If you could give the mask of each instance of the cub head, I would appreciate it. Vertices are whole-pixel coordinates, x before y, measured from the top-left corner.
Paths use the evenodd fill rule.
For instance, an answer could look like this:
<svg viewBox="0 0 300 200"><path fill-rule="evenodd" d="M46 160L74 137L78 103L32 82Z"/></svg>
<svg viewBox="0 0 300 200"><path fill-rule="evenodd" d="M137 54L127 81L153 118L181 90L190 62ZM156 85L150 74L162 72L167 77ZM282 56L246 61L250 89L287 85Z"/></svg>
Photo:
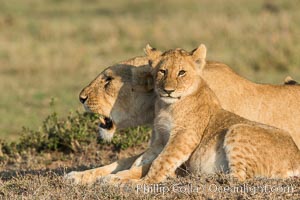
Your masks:
<svg viewBox="0 0 300 200"><path fill-rule="evenodd" d="M152 77L150 71L152 70L148 64L148 59L145 57L137 57L107 68L102 72L87 86L81 91L79 97L80 101L84 106L86 110L98 114L99 118L99 131L100 135L103 139L108 141L112 139L114 133L117 128L124 128L147 124L152 124L154 116L154 104L155 94L152 88Z"/></svg>
<svg viewBox="0 0 300 200"><path fill-rule="evenodd" d="M206 53L206 47L202 44L197 48L190 52L178 48L176 49L167 51L163 53L153 48L149 45L146 46L145 51L146 55L148 56L149 62L153 69L152 74L154 78L155 86L155 91L162 101L166 103L173 103L193 93L198 87L201 80L200 77L202 70L205 65Z"/></svg>

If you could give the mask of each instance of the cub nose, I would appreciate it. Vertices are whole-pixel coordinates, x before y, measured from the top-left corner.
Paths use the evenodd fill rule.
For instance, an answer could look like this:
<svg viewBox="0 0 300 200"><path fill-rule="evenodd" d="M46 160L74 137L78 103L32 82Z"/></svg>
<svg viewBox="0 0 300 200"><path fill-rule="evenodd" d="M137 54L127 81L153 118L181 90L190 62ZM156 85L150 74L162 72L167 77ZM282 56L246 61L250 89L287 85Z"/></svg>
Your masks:
<svg viewBox="0 0 300 200"><path fill-rule="evenodd" d="M83 104L85 103L85 102L88 98L88 96L80 94L79 97L80 102Z"/></svg>
<svg viewBox="0 0 300 200"><path fill-rule="evenodd" d="M173 92L176 90L170 89L172 90L168 89L164 89L164 92L168 94L169 95Z"/></svg>

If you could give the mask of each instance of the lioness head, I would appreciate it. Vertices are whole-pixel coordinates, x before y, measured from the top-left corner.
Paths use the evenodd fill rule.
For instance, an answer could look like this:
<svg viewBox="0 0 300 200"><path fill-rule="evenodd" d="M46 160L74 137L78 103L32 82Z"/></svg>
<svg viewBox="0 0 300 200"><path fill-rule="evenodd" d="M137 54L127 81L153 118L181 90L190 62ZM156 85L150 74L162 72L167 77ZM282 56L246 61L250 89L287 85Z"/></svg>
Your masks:
<svg viewBox="0 0 300 200"><path fill-rule="evenodd" d="M188 95L192 94L198 87L201 80L200 78L202 70L205 65L206 51L206 47L202 44L196 49L190 52L178 48L176 49L167 51L163 53L153 48L149 45L146 46L145 51L149 59L149 63L154 69L152 73L154 77L155 81L155 90L158 95L163 102L168 103L173 103Z"/></svg>
<svg viewBox="0 0 300 200"><path fill-rule="evenodd" d="M139 125L152 124L154 116L154 106L153 102L155 98L155 95L150 86L152 85L152 77L150 73L151 69L148 64L148 59L145 57L138 57L119 63L119 64L109 67L102 72L86 87L80 93L79 98L86 110L95 113L99 115L99 131L100 135L103 139L108 141L112 138L116 128L124 128L137 126Z"/></svg>

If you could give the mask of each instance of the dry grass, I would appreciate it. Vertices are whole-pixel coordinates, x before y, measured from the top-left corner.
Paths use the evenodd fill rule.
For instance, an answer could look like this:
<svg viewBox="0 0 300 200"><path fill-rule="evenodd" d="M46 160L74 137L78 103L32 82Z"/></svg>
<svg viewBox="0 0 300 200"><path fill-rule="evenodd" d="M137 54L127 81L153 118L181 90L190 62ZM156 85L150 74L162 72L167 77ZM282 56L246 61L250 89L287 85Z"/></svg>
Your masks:
<svg viewBox="0 0 300 200"><path fill-rule="evenodd" d="M31 174L24 175L20 175L16 178L3 182L0 192L2 197L6 199L82 199L167 199L300 199L299 191L300 181L295 181L291 179L285 181L257 179L243 183L239 183L232 180L225 179L221 176L212 176L190 177L173 180L171 180L164 184L143 186L136 188L130 186L122 188L115 186L106 186L98 183L90 187L82 186L74 186L66 182L58 172L55 173L50 171L46 173L36 171Z"/></svg>
<svg viewBox="0 0 300 200"><path fill-rule="evenodd" d="M63 178L64 174L74 170L79 171L101 166L111 163L112 161L138 154L146 149L147 144L143 143L119 152L112 147L94 142L89 145L82 146L81 150L75 153L49 152L40 153L28 151L23 153L15 153L0 162L0 199L102 199L203 199L288 199L300 199L300 179L295 177L286 180L276 179L258 179L249 180L243 183L233 180L228 176L223 174L211 175L207 175L203 174L196 176L188 174L184 177L169 180L163 184L149 185L140 185L136 188L131 186L121 187L117 185L105 185L99 182L90 187L70 184Z"/></svg>
<svg viewBox="0 0 300 200"><path fill-rule="evenodd" d="M106 164L119 158L139 153L146 147L141 146L129 149L120 153L113 152L109 149L105 150L90 149L79 154L75 155L67 155L64 160L58 158L63 155L48 155L38 156L24 162L20 159L3 166L4 170L0 173L1 177L0 184L0 198L7 199L102 199L201 199L300 199L300 178L291 178L286 180L266 179L255 179L240 183L223 174L194 176L190 175L169 180L163 184L130 186L120 187L117 185L103 185L100 181L90 187L70 184L63 179L63 175L67 172L74 170L82 170L94 167L100 166L100 163ZM15 165L24 170L16 170ZM52 162L48 161L52 156ZM35 160L39 160L38 164Z"/></svg>
<svg viewBox="0 0 300 200"><path fill-rule="evenodd" d="M181 47L188 49L192 49L202 42L207 45L209 52L209 59L227 63L241 74L255 81L281 83L286 75L293 75L295 79L300 79L300 60L298 55L300 51L300 20L297 1L263 1L257 0L249 1L243 0L237 1L231 0L227 1L219 0L215 1L203 0L172 1L170 0L155 2L149 0L133 1L115 0L117 1L75 0L71 2L64 0L27 1L15 0L6 1L2 0L0 4L0 87L1 94L0 115L0 137L11 140L18 137L22 126L36 128L41 124L41 120L50 112L49 105L51 98L56 99L56 110L61 114L80 107L77 96L80 90L106 66L127 58L143 54L142 49L148 42L162 49Z"/></svg>

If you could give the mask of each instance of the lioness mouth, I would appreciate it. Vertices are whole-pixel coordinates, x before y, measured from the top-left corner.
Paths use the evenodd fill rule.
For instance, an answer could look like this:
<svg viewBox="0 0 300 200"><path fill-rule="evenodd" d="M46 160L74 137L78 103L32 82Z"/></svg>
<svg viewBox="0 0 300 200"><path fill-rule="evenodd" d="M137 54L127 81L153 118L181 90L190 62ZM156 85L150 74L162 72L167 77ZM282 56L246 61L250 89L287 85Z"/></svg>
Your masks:
<svg viewBox="0 0 300 200"><path fill-rule="evenodd" d="M177 99L181 99L181 97L173 97L169 95L167 96L160 95L160 98L164 98Z"/></svg>
<svg viewBox="0 0 300 200"><path fill-rule="evenodd" d="M102 117L101 115L100 120L100 122L99 127L104 129L108 129L108 130L112 128L113 126L113 122L111 118L107 117Z"/></svg>

